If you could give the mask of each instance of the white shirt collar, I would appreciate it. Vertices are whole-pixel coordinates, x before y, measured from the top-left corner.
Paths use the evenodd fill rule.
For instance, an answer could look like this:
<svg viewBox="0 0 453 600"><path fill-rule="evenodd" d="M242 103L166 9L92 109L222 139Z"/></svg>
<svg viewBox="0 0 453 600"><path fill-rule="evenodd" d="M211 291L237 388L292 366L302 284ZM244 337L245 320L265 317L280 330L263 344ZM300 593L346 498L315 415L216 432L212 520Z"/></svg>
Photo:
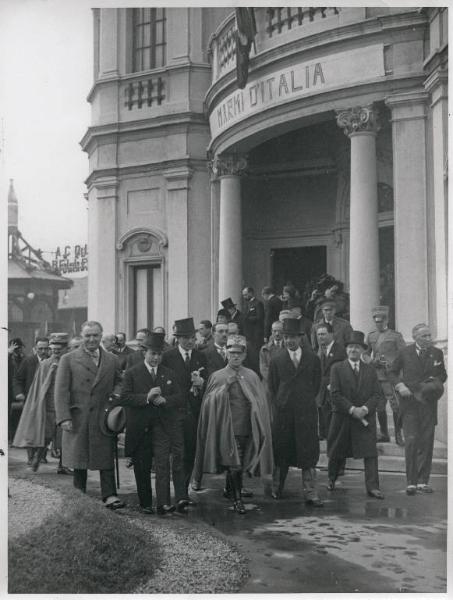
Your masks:
<svg viewBox="0 0 453 600"><path fill-rule="evenodd" d="M187 350L187 351L183 349L179 344L178 346L179 352L180 352L182 357L184 360L185 362L186 356L186 352L189 356L189 361L191 358L191 356L192 350Z"/></svg>
<svg viewBox="0 0 453 600"><path fill-rule="evenodd" d="M294 351L293 351L288 348L288 352L289 352L291 358L295 357L300 361L301 356L302 354L302 350L300 346Z"/></svg>
<svg viewBox="0 0 453 600"><path fill-rule="evenodd" d="M153 375L157 375L157 367L153 367L148 364L145 359L144 363L145 365L145 366L150 374Z"/></svg>
<svg viewBox="0 0 453 600"><path fill-rule="evenodd" d="M361 361L359 360L355 362L348 359L348 361L350 364L352 369L355 370L356 366L356 364L360 372L360 363Z"/></svg>

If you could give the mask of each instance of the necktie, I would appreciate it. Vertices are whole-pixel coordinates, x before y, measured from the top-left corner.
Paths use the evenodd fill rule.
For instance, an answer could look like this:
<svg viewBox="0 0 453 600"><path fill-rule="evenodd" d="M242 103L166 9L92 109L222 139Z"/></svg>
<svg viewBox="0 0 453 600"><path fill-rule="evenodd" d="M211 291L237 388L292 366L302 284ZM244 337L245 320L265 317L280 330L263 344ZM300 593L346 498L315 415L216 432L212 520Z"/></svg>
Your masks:
<svg viewBox="0 0 453 600"><path fill-rule="evenodd" d="M420 349L419 353L419 357L422 361L423 360L426 358L427 353L426 349Z"/></svg>
<svg viewBox="0 0 453 600"><path fill-rule="evenodd" d="M294 351L292 355L292 361L296 369L298 368L299 364L299 362L297 358L296 351Z"/></svg>
<svg viewBox="0 0 453 600"><path fill-rule="evenodd" d="M190 370L190 360L189 353L187 352L185 352L185 365L187 370Z"/></svg>
<svg viewBox="0 0 453 600"><path fill-rule="evenodd" d="M98 356L96 352L92 352L91 354L90 352L90 356L97 368L98 366Z"/></svg>
<svg viewBox="0 0 453 600"><path fill-rule="evenodd" d="M357 381L359 377L359 368L358 363L354 363L354 370L353 368L354 375L356 379Z"/></svg>
<svg viewBox="0 0 453 600"><path fill-rule="evenodd" d="M219 352L222 357L225 362L226 360L226 352L224 347L221 347L219 351Z"/></svg>
<svg viewBox="0 0 453 600"><path fill-rule="evenodd" d="M151 370L152 380L153 378L153 383L155 383L156 379L156 372L155 368L152 368Z"/></svg>

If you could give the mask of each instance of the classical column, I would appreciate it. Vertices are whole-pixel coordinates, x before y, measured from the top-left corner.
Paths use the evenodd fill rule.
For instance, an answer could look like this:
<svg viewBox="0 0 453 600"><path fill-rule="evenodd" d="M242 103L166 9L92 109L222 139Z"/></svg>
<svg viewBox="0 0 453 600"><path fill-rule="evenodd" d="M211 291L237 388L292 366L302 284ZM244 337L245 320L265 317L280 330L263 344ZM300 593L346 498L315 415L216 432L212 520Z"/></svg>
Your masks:
<svg viewBox="0 0 453 600"><path fill-rule="evenodd" d="M350 303L351 321L353 328L367 333L371 326L371 308L379 302L379 249L377 207L376 135L378 130L376 112L372 106L355 108L337 113L337 123L351 139L350 213L350 242L349 265Z"/></svg>
<svg viewBox="0 0 453 600"><path fill-rule="evenodd" d="M429 268L431 301L434 309L433 314L430 313L430 323L435 340L442 341L447 340L448 334L447 307L447 273L448 233L447 229L448 215L447 207L448 199L447 177L448 170L448 69L442 65L431 74L424 83L425 90L431 94L431 125L429 129L431 137L432 151L431 163L429 169L432 174L432 201L427 204L432 207L432 221L430 225L431 251L431 259Z"/></svg>
<svg viewBox="0 0 453 600"><path fill-rule="evenodd" d="M189 275L188 218L189 184L193 171L187 167L168 169L163 173L166 179L167 197L166 207L168 246L168 327L170 328L175 319L187 318L189 311Z"/></svg>
<svg viewBox="0 0 453 600"><path fill-rule="evenodd" d="M234 155L222 155L215 158L212 165L213 172L219 177L220 183L219 267L219 302L230 296L238 305L241 297L242 279L242 224L241 201L241 186L240 175L245 170L247 163L245 157Z"/></svg>
<svg viewBox="0 0 453 600"><path fill-rule="evenodd" d="M88 319L100 321L105 332L116 332L117 320L117 284L118 278L117 273L115 248L117 239L117 214L118 180L114 177L106 177L95 181L88 191L88 237L89 259L88 282Z"/></svg>
<svg viewBox="0 0 453 600"><path fill-rule="evenodd" d="M413 325L428 320L428 282L426 204L426 104L428 93L415 91L398 94L385 99L392 112L393 168L395 206L395 276L396 328L402 333L406 340L412 340L411 332Z"/></svg>

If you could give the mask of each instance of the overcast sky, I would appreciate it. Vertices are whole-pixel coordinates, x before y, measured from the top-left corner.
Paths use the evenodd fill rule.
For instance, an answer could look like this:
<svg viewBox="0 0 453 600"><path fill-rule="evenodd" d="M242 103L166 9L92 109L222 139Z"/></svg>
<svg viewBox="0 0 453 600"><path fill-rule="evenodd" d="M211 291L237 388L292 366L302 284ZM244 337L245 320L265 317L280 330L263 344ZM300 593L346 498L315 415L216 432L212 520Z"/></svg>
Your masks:
<svg viewBox="0 0 453 600"><path fill-rule="evenodd" d="M88 160L79 143L90 121L90 107L86 100L92 81L92 14L88 4L70 1L28 0L0 0L0 111L2 144L0 194L6 203L10 177L14 179L14 184L19 203L19 229L32 247L55 251L57 245L83 243L87 242L87 212L84 181L88 175Z"/></svg>

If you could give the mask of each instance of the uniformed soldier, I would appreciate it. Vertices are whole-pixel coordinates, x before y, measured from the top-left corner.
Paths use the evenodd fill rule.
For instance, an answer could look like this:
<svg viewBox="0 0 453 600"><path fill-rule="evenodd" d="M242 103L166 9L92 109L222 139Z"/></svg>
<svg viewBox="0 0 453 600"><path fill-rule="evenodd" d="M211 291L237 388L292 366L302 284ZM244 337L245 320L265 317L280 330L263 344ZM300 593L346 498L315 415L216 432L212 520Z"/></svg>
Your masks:
<svg viewBox="0 0 453 600"><path fill-rule="evenodd" d="M383 391L383 397L377 408L377 413L380 430L380 434L377 439L378 442L390 442L390 437L388 431L386 408L387 399L392 409L393 415L395 434L395 440L398 445L403 446L402 428L398 402L394 389L388 378L388 370L399 352L406 345L401 333L394 331L388 327L389 311L389 306L377 306L372 311L372 317L376 325L376 329L370 332L367 337L368 350L364 355L365 361L368 355L371 358L369 362L375 366L379 382Z"/></svg>

